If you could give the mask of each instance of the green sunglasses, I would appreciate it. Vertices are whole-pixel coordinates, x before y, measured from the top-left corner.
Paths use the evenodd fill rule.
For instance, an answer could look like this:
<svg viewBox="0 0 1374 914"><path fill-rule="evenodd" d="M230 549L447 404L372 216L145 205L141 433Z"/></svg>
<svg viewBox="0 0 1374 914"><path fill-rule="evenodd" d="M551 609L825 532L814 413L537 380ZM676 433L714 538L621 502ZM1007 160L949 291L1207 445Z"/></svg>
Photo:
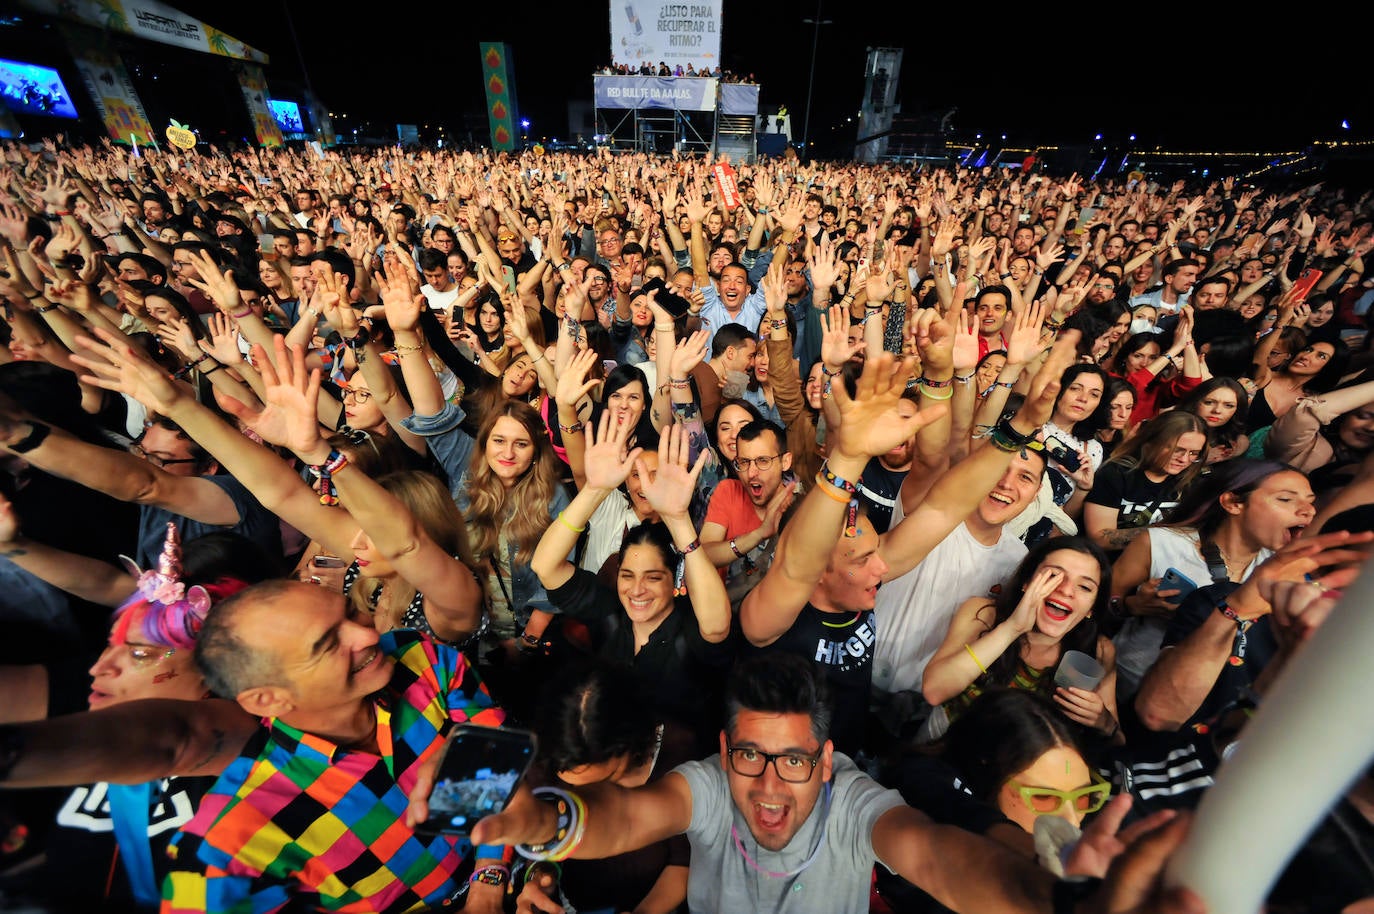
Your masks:
<svg viewBox="0 0 1374 914"><path fill-rule="evenodd" d="M1079 813L1086 814L1098 811L1105 805L1111 794L1112 786L1094 770L1091 774L1092 781L1090 785L1071 791L1062 791L1053 788L1023 785L1013 781L1007 782L1017 790L1028 809L1039 815L1058 813L1067 802Z"/></svg>

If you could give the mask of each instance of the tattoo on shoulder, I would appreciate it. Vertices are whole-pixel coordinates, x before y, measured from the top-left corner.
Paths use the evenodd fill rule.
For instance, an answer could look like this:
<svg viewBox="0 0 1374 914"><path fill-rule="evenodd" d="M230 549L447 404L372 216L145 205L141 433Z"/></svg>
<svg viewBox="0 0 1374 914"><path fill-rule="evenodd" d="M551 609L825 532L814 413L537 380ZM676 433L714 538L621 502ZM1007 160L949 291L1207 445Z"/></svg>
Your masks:
<svg viewBox="0 0 1374 914"><path fill-rule="evenodd" d="M1113 528L1101 530L1103 537L1108 544L1110 548L1124 548L1131 543L1139 531L1138 529L1117 529Z"/></svg>
<svg viewBox="0 0 1374 914"><path fill-rule="evenodd" d="M19 547L14 547L6 550L0 551L0 557L11 558L27 555L27 550Z"/></svg>

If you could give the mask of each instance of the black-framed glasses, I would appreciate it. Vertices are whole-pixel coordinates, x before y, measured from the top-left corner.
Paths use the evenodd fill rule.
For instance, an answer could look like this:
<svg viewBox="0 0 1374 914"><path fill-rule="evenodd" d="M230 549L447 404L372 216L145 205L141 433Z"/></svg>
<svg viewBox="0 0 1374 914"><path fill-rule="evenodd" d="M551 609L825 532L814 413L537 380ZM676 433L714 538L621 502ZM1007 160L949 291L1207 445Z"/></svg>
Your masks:
<svg viewBox="0 0 1374 914"><path fill-rule="evenodd" d="M761 472L767 472L774 462L780 459L780 455L768 455L753 458L737 458L732 462L737 470L742 473L748 471L751 465L755 466Z"/></svg>
<svg viewBox="0 0 1374 914"><path fill-rule="evenodd" d="M773 765L775 772L781 780L792 783L804 783L810 780L821 757L823 749L810 756L792 753L768 753L758 749L747 747L728 747L727 752L731 767L736 773L746 777L755 778L761 777L769 764Z"/></svg>
<svg viewBox="0 0 1374 914"><path fill-rule="evenodd" d="M365 403L373 397L373 393L369 390L365 389L344 388L342 391L342 398L346 400L352 397L357 404Z"/></svg>
<svg viewBox="0 0 1374 914"><path fill-rule="evenodd" d="M129 449L131 454L145 460L154 466L160 468L185 464L195 464L200 462L199 458L167 458L149 452L139 444L132 444Z"/></svg>

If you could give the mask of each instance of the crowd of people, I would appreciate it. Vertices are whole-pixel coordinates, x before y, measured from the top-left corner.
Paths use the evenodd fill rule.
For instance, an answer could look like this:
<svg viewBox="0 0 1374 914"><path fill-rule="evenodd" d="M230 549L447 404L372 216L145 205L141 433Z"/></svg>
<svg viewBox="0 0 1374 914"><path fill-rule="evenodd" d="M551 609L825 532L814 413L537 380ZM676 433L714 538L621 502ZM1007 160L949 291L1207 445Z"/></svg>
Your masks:
<svg viewBox="0 0 1374 914"><path fill-rule="evenodd" d="M719 66L708 67L704 64L699 68L692 64L671 66L665 61L661 61L655 66L651 61L645 60L637 63L613 62L600 71L598 75L680 77L714 77L728 83L756 84L755 74L739 74Z"/></svg>
<svg viewBox="0 0 1374 914"><path fill-rule="evenodd" d="M304 150L129 151L56 139L4 146L1 184L0 573L7 638L0 652L0 787L0 820L0 900L41 910L415 910L454 903L476 911L1197 911L1196 897L1159 887L1159 869L1272 681L1336 607L1374 541L1374 280L1364 268L1374 237L1370 195L1317 185L1093 179L982 168L738 162L740 205L727 208L705 157ZM443 740L456 723L535 732L537 761L505 811L457 835L419 831ZM1374 893L1374 776L1354 784L1277 882L1271 911L1338 911Z"/></svg>

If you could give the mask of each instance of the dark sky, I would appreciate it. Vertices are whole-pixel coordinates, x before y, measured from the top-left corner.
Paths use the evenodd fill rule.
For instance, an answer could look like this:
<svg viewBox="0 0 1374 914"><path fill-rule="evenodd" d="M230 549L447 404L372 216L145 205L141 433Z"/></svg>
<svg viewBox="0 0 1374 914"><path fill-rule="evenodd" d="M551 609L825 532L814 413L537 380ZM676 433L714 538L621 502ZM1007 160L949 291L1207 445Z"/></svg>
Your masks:
<svg viewBox="0 0 1374 914"><path fill-rule="evenodd" d="M1141 145L1285 151L1318 139L1373 137L1367 82L1353 54L1301 44L1288 50L1274 24L1252 10L1248 20L1235 20L1235 9L1136 14L1132 20L1110 21L1104 3L1047 17L1037 9L999 17L960 6L864 4L822 0L821 17L834 21L820 31L810 137L838 153L854 132L843 120L859 108L865 48L870 45L905 46L900 97L904 111L940 113L957 105L956 130L1008 135L1008 143L1074 143L1136 134ZM330 109L387 123L461 122L463 112L483 109L477 41L498 39L514 45L519 104L535 135L556 136L567 131L567 100L590 97L590 74L609 57L609 12L604 4L526 2L367 4L359 14L339 2L288 0L305 66L316 92ZM758 74L765 108L785 101L794 115L794 136L801 135L814 30L801 19L815 16L812 0L790 3L725 0L721 55L728 69ZM227 4L216 0L172 1L174 5L273 55L268 79L299 79L301 66L287 26L283 0Z"/></svg>

